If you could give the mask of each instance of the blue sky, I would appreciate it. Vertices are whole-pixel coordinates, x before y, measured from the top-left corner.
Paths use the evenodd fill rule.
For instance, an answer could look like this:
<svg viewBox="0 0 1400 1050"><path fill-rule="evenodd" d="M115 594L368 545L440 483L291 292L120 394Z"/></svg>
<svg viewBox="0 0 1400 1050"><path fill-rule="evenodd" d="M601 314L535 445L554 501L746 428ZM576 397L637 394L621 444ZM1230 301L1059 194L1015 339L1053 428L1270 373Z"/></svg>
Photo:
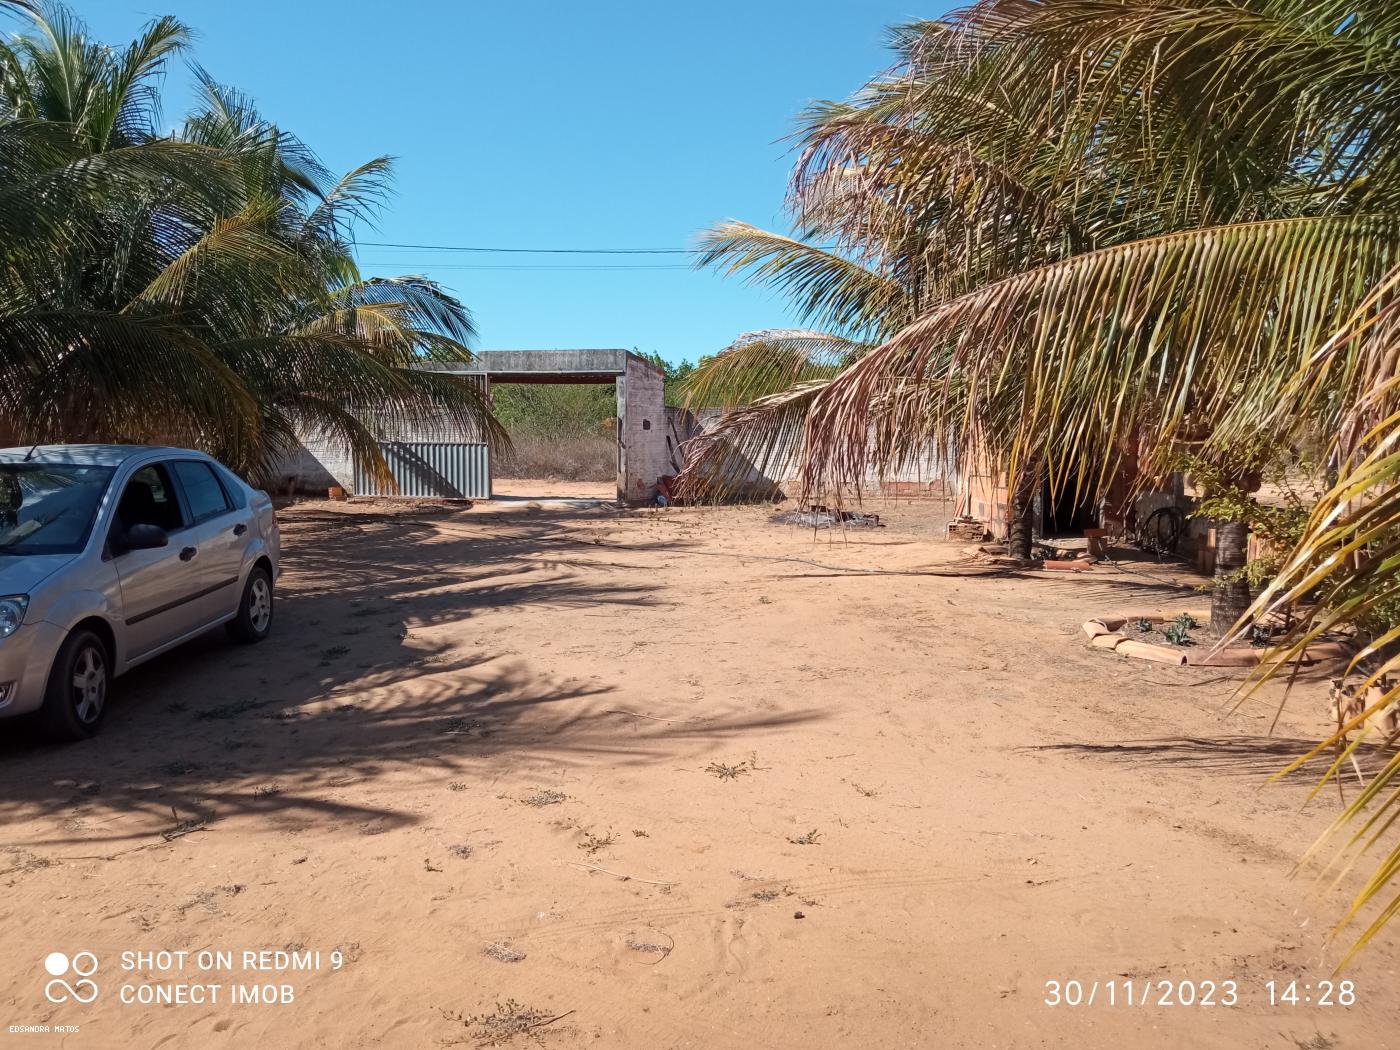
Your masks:
<svg viewBox="0 0 1400 1050"><path fill-rule="evenodd" d="M361 230L361 240L496 247L689 247L702 227L729 216L768 226L783 224L781 206L791 159L785 141L795 115L813 98L844 97L886 64L885 26L940 13L902 0L723 0L712 3L429 0L80 0L74 6L104 42L126 42L152 17L173 13L197 31L193 56L218 79L252 94L268 117L301 136L337 171L384 153L397 157L397 195L376 231ZM634 346L677 362L719 350L743 331L794 323L781 299L735 279L683 269L507 269L502 267L633 265L678 267L687 257L469 255L365 246L360 257L369 273L425 273L449 286L474 311L482 347ZM167 122L174 123L188 96L181 67L167 84Z"/></svg>

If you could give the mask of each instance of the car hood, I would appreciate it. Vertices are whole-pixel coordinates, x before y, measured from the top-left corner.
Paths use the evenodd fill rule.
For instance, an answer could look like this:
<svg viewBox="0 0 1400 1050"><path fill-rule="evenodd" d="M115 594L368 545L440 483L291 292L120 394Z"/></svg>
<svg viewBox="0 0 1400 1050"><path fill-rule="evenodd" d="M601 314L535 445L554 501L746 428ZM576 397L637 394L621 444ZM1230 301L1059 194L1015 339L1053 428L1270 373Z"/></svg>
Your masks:
<svg viewBox="0 0 1400 1050"><path fill-rule="evenodd" d="M46 578L74 560L75 555L61 554L19 556L0 554L0 596L28 593Z"/></svg>

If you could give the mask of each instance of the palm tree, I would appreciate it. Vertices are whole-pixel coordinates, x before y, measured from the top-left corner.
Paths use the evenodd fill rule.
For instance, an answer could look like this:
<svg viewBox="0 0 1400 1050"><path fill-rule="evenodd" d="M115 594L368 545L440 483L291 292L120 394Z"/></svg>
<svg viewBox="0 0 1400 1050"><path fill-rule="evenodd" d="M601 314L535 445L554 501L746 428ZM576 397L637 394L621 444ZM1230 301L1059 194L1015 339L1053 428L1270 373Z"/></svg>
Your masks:
<svg viewBox="0 0 1400 1050"><path fill-rule="evenodd" d="M1351 5L1318 5L1295 0L1195 0L1191 3L989 0L945 19L896 31L900 63L846 104L821 106L808 115L793 193L796 218L885 273L898 275L917 320L874 329L882 347L810 400L807 484L828 487L907 464L930 448L954 444L961 460L1006 464L1016 524L1043 472L1059 487L1077 477L1104 480L1129 447L1143 446L1150 467L1165 468L1169 451L1212 431L1225 413L1268 405L1279 384L1393 262L1397 215L1385 184L1400 152L1385 143L1394 15L1382 3L1350 20ZM1231 624L1242 588L1228 576L1239 530L1224 529L1217 628ZM1256 465L1230 454L1217 463L1233 486L1247 483ZM762 277L787 278L775 262ZM1242 283L1269 294L1242 296Z"/></svg>
<svg viewBox="0 0 1400 1050"><path fill-rule="evenodd" d="M1400 255L1400 6L1382 0L983 0L945 18L896 30L897 65L847 103L820 107L808 116L793 192L794 215L844 257L899 280L909 314L884 327L879 316L852 314L878 344L816 390L803 406L801 434L781 439L800 450L809 492L858 483L869 471L894 472L931 448L952 448L959 463L1003 463L1016 504L1043 473L1053 486L1105 480L1131 448L1150 470L1167 468L1184 449L1209 464L1223 491L1250 491L1264 458L1304 436L1341 432L1340 480L1268 602L1295 599L1323 585L1326 601L1304 632L1385 610L1400 559L1400 459L1389 458L1399 434L1393 409L1395 271ZM1242 527L1222 530L1212 629L1226 632L1247 605ZM1367 887L1371 897L1400 871L1393 852ZM1360 841L1390 827L1378 814ZM1400 911L1399 897L1384 908L1379 923ZM748 435L759 446L782 431ZM775 263L761 277L786 279Z"/></svg>
<svg viewBox="0 0 1400 1050"><path fill-rule="evenodd" d="M0 236L7 264L0 273L0 421L26 440L176 440L206 448L244 470L264 474L293 441L298 427L328 430L345 437L366 465L387 476L374 428L410 419L449 419L499 440L500 432L475 386L411 369L426 359L466 360L473 327L464 306L423 277L369 278L360 275L353 258L353 226L372 217L387 194L391 164L381 157L334 181L304 144L260 117L247 99L199 73L200 102L177 136L158 135L159 80L170 57L187 47L187 30L172 18L159 19L123 50L95 44L65 7L48 4L31 14L35 31L0 46Z"/></svg>
<svg viewBox="0 0 1400 1050"><path fill-rule="evenodd" d="M1400 378L1394 365L1400 350L1400 276L1398 267L1296 374L1278 408L1272 422L1286 433L1299 418L1319 417L1334 436L1331 447L1338 477L1314 508L1306 530L1277 576L1263 590L1249 612L1256 616L1283 609L1300 613L1286 642L1254 678L1256 686L1286 671L1290 660L1328 631L1351 629L1364 644L1346 671L1362 679L1347 696L1353 712L1330 737L1283 772L1288 773L1331 750L1333 761L1313 794L1341 775L1366 737L1365 724L1400 702L1400 686L1393 675L1400 667L1400 444ZM1377 869L1354 896L1338 927L1339 931L1377 900L1383 902L1347 955L1348 961L1400 912L1400 893L1392 887L1400 873L1400 841L1386 846L1386 833L1400 816L1400 755L1398 751L1340 814L1312 850L1338 845L1324 871L1334 886L1370 852L1382 852ZM1395 746L1400 730L1395 728L1381 744Z"/></svg>

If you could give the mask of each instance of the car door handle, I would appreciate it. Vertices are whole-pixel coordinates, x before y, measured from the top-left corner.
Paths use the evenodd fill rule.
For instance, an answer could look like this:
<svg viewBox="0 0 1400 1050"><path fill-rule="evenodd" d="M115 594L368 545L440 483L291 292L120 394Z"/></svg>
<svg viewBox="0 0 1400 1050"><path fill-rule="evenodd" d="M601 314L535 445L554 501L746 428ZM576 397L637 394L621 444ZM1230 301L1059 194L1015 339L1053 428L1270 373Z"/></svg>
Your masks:
<svg viewBox="0 0 1400 1050"><path fill-rule="evenodd" d="M234 535L241 537L247 532L247 525L243 523L239 523L234 526L233 531Z"/></svg>
<svg viewBox="0 0 1400 1050"><path fill-rule="evenodd" d="M178 556L181 561L188 562L194 559L198 552L196 547L185 547L180 552Z"/></svg>

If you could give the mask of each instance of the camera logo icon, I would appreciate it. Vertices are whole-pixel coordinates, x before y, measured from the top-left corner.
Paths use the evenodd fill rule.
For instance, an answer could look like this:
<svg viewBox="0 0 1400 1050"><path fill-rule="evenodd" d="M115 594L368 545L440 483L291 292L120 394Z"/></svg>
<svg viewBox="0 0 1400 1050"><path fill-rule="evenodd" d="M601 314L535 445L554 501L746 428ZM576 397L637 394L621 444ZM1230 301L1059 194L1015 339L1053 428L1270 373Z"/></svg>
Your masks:
<svg viewBox="0 0 1400 1050"><path fill-rule="evenodd" d="M65 953L56 951L45 956L44 967L51 978L45 986L45 995L49 1002L59 1004L72 1000L82 1004L92 1003L98 996L99 990L95 982L89 979L99 969L99 960L91 951L80 951L70 959ZM66 978L70 971L78 979L71 984Z"/></svg>

